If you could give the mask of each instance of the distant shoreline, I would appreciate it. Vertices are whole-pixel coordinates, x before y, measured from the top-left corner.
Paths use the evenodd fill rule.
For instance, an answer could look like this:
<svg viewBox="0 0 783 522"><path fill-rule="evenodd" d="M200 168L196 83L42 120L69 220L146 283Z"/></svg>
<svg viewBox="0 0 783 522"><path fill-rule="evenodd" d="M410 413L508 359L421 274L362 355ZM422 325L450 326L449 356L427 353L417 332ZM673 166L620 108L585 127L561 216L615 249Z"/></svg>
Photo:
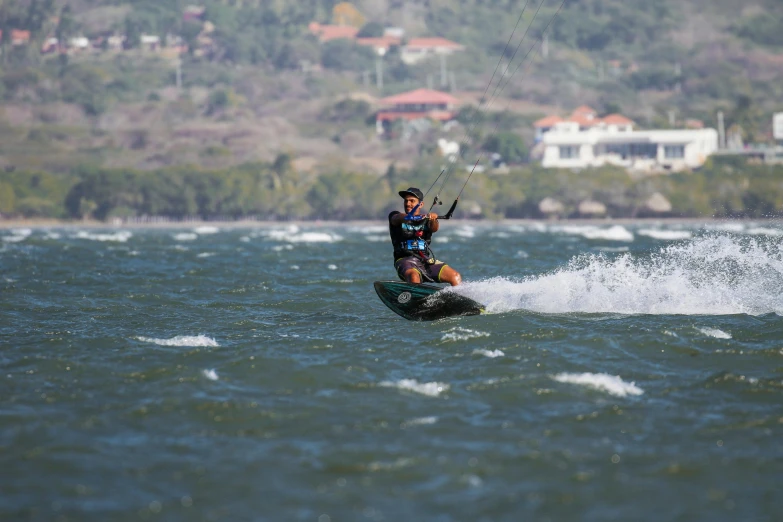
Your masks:
<svg viewBox="0 0 783 522"><path fill-rule="evenodd" d="M132 222L75 221L48 219L9 219L0 221L0 230L19 228L43 229L47 228L138 229L178 229L211 226L222 228L264 228L288 226L292 225L310 227L359 226L372 226L385 225L385 219L341 221L321 220L263 221L249 220L227 221L179 221L144 223ZM768 223L783 222L781 218L738 219L720 218L682 218L662 217L660 218L597 218L549 220L545 219L457 220L449 222L449 224L466 224L474 226L547 224L552 225L564 224L571 225L620 225L665 223L672 224L727 223Z"/></svg>

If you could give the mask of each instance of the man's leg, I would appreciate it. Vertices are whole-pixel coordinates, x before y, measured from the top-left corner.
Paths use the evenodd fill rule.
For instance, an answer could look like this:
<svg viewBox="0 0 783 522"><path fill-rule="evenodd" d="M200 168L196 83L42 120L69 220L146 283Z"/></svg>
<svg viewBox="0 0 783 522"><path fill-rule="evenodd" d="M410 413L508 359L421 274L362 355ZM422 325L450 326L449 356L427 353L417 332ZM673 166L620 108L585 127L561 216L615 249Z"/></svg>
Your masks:
<svg viewBox="0 0 783 522"><path fill-rule="evenodd" d="M418 284L421 283L421 274L418 269L413 268L408 270L404 273L406 281L410 283Z"/></svg>
<svg viewBox="0 0 783 522"><path fill-rule="evenodd" d="M462 283L461 275L455 270L446 264L441 270L439 275L439 279L441 282L448 283L452 286L457 286Z"/></svg>

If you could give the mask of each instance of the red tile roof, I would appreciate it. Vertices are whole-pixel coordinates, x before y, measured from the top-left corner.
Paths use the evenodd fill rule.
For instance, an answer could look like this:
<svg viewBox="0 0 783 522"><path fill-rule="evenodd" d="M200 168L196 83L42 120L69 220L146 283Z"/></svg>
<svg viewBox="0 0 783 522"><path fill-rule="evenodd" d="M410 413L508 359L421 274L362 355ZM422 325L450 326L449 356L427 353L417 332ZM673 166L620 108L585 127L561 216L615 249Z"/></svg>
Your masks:
<svg viewBox="0 0 783 522"><path fill-rule="evenodd" d="M464 46L444 38L436 37L423 37L419 38L411 38L405 47L411 48L426 49L443 48L447 48L455 50L463 50Z"/></svg>
<svg viewBox="0 0 783 522"><path fill-rule="evenodd" d="M566 119L553 115L545 117L533 123L535 128L544 128L551 127L562 122L571 122L579 124L580 127L593 127L601 124L612 125L632 125L635 123L625 116L618 114L612 114L602 118L596 117L595 113L589 106L582 106L573 111L572 115Z"/></svg>
<svg viewBox="0 0 783 522"><path fill-rule="evenodd" d="M583 113L574 113L567 121L579 123L580 127L591 127L596 125L600 123L601 119L594 116Z"/></svg>
<svg viewBox="0 0 783 522"><path fill-rule="evenodd" d="M318 37L321 42L324 42L336 39L355 39L359 31L357 28L350 26L322 25L316 22L309 23L309 29L311 33Z"/></svg>
<svg viewBox="0 0 783 522"><path fill-rule="evenodd" d="M600 121L608 125L632 125L635 123L628 118L620 114L611 114L599 120Z"/></svg>
<svg viewBox="0 0 783 522"><path fill-rule="evenodd" d="M594 116L597 115L597 111L594 109L586 105L583 105L578 107L572 112L572 116L585 115L583 116L592 115Z"/></svg>
<svg viewBox="0 0 783 522"><path fill-rule="evenodd" d="M429 104L437 104L458 105L460 100L448 94L438 91L423 88L412 91L396 95L381 99L379 103L385 105Z"/></svg>
<svg viewBox="0 0 783 522"><path fill-rule="evenodd" d="M27 30L25 30L11 29L11 44L18 45L30 42L31 33ZM2 30L0 30L0 40L2 37Z"/></svg>
<svg viewBox="0 0 783 522"><path fill-rule="evenodd" d="M563 121L563 119L558 116L548 116L534 122L534 127L539 128L547 128L552 126Z"/></svg>
<svg viewBox="0 0 783 522"><path fill-rule="evenodd" d="M376 118L379 121L392 121L400 119L409 120L414 120L423 118L427 118L442 121L447 121L455 118L456 114L451 111L434 111L420 112L404 112L382 111L377 113Z"/></svg>

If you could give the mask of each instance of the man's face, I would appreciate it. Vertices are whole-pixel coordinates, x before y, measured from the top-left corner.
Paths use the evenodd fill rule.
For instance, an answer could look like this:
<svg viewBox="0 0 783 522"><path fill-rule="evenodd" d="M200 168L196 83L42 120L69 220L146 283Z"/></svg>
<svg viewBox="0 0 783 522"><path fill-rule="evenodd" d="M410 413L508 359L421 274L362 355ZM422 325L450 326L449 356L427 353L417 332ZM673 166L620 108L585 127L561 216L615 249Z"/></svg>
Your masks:
<svg viewBox="0 0 783 522"><path fill-rule="evenodd" d="M411 210L419 203L419 199L413 196L407 195L404 199L404 204L405 214L410 213ZM420 210L421 206L419 209ZM417 213L418 215L418 210Z"/></svg>

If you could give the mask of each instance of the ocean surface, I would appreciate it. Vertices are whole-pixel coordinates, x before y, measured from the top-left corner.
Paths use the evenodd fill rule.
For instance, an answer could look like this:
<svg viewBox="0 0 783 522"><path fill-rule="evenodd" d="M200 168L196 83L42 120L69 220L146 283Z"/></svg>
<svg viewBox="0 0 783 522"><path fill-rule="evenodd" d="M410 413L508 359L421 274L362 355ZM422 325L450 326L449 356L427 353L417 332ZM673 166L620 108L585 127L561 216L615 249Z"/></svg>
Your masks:
<svg viewBox="0 0 783 522"><path fill-rule="evenodd" d="M783 515L783 227L775 223L493 224L445 221L432 246L437 255L461 272L466 283L457 290L487 305L487 315L413 324L391 313L374 294L372 281L395 279L389 235L382 224L255 227L197 226L167 229L69 228L0 230L0 521L166 521L670 521L780 521Z"/></svg>

